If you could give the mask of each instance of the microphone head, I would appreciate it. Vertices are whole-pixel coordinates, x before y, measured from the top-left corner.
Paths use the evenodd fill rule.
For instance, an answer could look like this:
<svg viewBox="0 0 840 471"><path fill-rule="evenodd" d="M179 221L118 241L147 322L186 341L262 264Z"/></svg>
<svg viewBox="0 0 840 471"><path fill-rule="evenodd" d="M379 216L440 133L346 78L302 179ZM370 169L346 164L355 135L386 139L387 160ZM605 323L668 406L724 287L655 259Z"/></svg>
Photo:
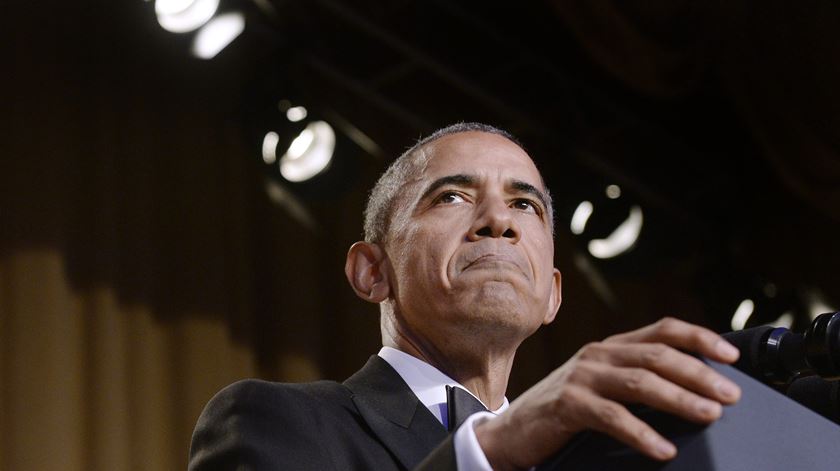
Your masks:
<svg viewBox="0 0 840 471"><path fill-rule="evenodd" d="M802 347L803 336L792 332L785 327L761 326L725 334L723 336L740 350L741 356L734 366L754 378L765 383L780 386L786 385L796 378L804 374L812 374Z"/></svg>
<svg viewBox="0 0 840 471"><path fill-rule="evenodd" d="M804 348L808 363L818 375L826 379L840 379L840 312L820 314L816 317L804 334Z"/></svg>
<svg viewBox="0 0 840 471"><path fill-rule="evenodd" d="M768 326L761 326L722 334L722 337L740 350L740 357L733 366L743 372L758 380L763 381L767 379L766 374L763 370L761 359L765 343L774 327Z"/></svg>
<svg viewBox="0 0 840 471"><path fill-rule="evenodd" d="M840 424L840 381L829 381L817 376L810 376L793 381L786 392L787 396L826 418Z"/></svg>

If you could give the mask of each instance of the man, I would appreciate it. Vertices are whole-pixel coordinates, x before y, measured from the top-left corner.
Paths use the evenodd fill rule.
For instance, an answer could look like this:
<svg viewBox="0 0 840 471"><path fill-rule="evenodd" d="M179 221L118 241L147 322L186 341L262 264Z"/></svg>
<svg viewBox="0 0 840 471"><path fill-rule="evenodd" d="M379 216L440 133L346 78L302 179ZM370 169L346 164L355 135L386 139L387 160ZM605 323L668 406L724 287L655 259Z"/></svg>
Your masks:
<svg viewBox="0 0 840 471"><path fill-rule="evenodd" d="M330 382L294 385L247 381L230 386L211 401L198 421L191 450L190 469L433 469L526 469L544 462L580 432L591 428L608 434L655 459L666 460L676 455L675 447L621 404L640 403L704 424L721 416L722 405L736 402L741 393L736 385L682 350L731 364L739 352L711 331L672 319L588 345L509 406L504 396L516 349L534 330L553 321L561 302L561 274L553 265L553 222L550 196L531 158L506 132L481 124L459 124L443 129L413 146L386 171L372 192L366 209L365 240L349 248L345 270L350 284L361 298L380 305L383 348L362 370L342 384ZM454 434L445 433L460 421L446 404L461 392L447 392L446 385L465 388L491 411L472 414Z"/></svg>

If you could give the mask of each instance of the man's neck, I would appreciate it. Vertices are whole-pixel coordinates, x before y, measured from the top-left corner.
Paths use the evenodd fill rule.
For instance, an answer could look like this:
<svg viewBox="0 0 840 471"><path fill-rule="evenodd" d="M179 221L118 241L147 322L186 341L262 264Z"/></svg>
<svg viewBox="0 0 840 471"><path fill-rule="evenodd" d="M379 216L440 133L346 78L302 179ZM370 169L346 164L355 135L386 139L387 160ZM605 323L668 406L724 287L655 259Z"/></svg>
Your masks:
<svg viewBox="0 0 840 471"><path fill-rule="evenodd" d="M482 401L489 409L494 410L502 406L513 361L513 354L515 350L509 354L486 352L467 352L461 351L443 352L439 349L422 346L403 337L384 339L384 345L394 348L420 359L433 366L459 383L466 388Z"/></svg>

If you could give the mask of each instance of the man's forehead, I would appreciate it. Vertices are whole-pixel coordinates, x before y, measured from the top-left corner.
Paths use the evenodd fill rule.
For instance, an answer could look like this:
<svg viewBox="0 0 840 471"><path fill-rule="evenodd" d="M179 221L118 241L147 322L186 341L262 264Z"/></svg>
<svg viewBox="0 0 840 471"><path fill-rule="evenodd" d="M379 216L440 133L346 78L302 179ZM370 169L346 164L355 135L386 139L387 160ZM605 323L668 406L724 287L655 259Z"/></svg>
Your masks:
<svg viewBox="0 0 840 471"><path fill-rule="evenodd" d="M478 177L501 177L505 180L514 181L523 181L545 190L542 178L533 161L523 149L503 136L491 133L472 131L444 136L428 144L423 150L427 155L428 159L418 180L427 182L446 175L472 175Z"/></svg>

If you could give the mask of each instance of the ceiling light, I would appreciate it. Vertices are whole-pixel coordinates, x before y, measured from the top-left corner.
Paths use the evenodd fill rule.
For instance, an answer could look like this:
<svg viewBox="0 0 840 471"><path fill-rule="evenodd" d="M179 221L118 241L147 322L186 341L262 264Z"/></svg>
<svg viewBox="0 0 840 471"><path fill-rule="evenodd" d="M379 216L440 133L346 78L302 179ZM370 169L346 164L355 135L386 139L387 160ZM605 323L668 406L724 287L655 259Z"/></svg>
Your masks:
<svg viewBox="0 0 840 471"><path fill-rule="evenodd" d="M196 56L202 59L212 59L244 31L245 23L245 19L243 13L235 12L218 16L206 24L197 34L193 42L192 53Z"/></svg>
<svg viewBox="0 0 840 471"><path fill-rule="evenodd" d="M731 322L731 326L732 330L742 330L746 324L753 312L755 307L753 301L750 299L744 299L739 305L732 317Z"/></svg>
<svg viewBox="0 0 840 471"><path fill-rule="evenodd" d="M294 122L298 122L306 118L307 114L307 109L302 106L294 106L296 107L291 107L286 110L286 116L289 121Z"/></svg>
<svg viewBox="0 0 840 471"><path fill-rule="evenodd" d="M574 213L571 220L570 229L572 233L577 235L582 234L585 229L586 224L594 209L592 203L588 201L584 201L579 204Z"/></svg>
<svg viewBox="0 0 840 471"><path fill-rule="evenodd" d="M643 215L642 210L639 206L633 205L628 216L606 239L594 239L589 242L588 247L590 254L597 258L604 259L615 257L631 249L635 244L640 234L643 223Z"/></svg>
<svg viewBox="0 0 840 471"><path fill-rule="evenodd" d="M199 28L210 20L216 12L219 4L219 0L156 0L155 5L155 12L159 23L161 27L168 31L176 33L184 33L192 31Z"/></svg>
<svg viewBox="0 0 840 471"><path fill-rule="evenodd" d="M317 121L309 124L293 141L286 152L280 159L280 172L285 179L292 182L299 182L307 180L322 172L328 168L333 156L336 136L331 126L323 121Z"/></svg>
<svg viewBox="0 0 840 471"><path fill-rule="evenodd" d="M272 131L267 133L264 137L262 145L262 155L263 159L266 164L273 164L277 161L276 152L277 145L279 141L279 135L275 132Z"/></svg>

